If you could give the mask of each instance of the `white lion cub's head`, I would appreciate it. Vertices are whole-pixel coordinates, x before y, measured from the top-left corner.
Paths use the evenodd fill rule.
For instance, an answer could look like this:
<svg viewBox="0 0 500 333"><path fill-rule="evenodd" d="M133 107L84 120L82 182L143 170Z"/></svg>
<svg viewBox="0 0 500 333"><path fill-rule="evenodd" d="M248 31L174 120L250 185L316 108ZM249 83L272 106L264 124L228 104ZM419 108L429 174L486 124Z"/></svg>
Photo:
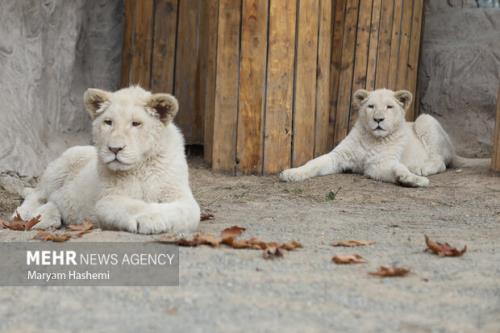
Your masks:
<svg viewBox="0 0 500 333"><path fill-rule="evenodd" d="M353 101L353 105L358 108L359 112L358 116L361 123L367 131L376 137L385 137L398 130L405 121L405 112L411 104L412 98L412 94L406 90L394 91L386 89L380 89L369 92L363 89L354 92Z"/></svg>
<svg viewBox="0 0 500 333"><path fill-rule="evenodd" d="M93 121L93 139L98 152L99 160L112 171L126 171L136 167L149 157L155 154L163 130L173 119L178 111L178 103L174 96L167 94L152 94L139 87L134 86L119 90L113 93L97 89L88 89L84 95L84 104Z"/></svg>

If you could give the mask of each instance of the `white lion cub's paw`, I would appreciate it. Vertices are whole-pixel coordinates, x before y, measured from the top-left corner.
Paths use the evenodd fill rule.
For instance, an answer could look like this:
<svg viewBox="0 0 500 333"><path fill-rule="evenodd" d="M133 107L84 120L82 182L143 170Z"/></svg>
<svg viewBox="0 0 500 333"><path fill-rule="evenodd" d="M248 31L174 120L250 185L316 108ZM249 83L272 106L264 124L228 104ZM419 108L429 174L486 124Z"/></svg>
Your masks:
<svg viewBox="0 0 500 333"><path fill-rule="evenodd" d="M169 216L160 210L152 210L154 211L142 213L134 216L132 225L135 225L135 230L129 230L142 234L151 234L169 232L172 230L172 224Z"/></svg>
<svg viewBox="0 0 500 333"><path fill-rule="evenodd" d="M38 229L59 228L61 225L61 221L62 217L56 205L50 202L40 207L34 211L33 216L40 216L40 222L35 225L32 229Z"/></svg>
<svg viewBox="0 0 500 333"><path fill-rule="evenodd" d="M426 187L428 186L430 182L428 178L411 174L410 175L400 176L398 177L397 181L404 186L415 187Z"/></svg>
<svg viewBox="0 0 500 333"><path fill-rule="evenodd" d="M282 181L287 182L300 181L304 180L308 178L303 171L298 168L293 168L282 171L280 174L278 178Z"/></svg>

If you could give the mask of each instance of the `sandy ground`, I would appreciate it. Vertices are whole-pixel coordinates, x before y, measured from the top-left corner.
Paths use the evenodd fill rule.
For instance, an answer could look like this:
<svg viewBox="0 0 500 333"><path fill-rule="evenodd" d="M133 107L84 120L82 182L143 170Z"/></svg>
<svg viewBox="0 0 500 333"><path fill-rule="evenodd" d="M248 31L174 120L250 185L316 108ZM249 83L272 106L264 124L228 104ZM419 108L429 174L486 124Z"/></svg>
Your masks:
<svg viewBox="0 0 500 333"><path fill-rule="evenodd" d="M246 235L275 241L299 240L305 248L287 253L283 259L264 260L259 251L201 247L180 249L180 287L0 287L0 332L153 332L157 331L218 332L280 331L287 332L500 332L500 177L486 170L452 170L431 177L431 187L424 189L412 189L376 182L357 175L334 175L291 184L279 183L276 177L235 177L213 174L197 159L191 161L193 189L203 209L215 214L215 220L202 222L199 231L217 234L224 228L236 224L247 228ZM424 234L460 246L467 244L468 252L461 258L441 258L424 252ZM412 273L405 278L381 279L367 275L379 266L392 264L410 268ZM83 237L82 241L125 240L147 240L153 237L97 230ZM357 253L369 260L366 264L342 266L330 262L333 255ZM370 247L350 249L331 247L332 241L342 239L366 239L378 242ZM13 210L20 198L3 190L0 194L1 216ZM34 233L0 230L0 241L28 240ZM328 191L340 189L334 201L326 198Z"/></svg>

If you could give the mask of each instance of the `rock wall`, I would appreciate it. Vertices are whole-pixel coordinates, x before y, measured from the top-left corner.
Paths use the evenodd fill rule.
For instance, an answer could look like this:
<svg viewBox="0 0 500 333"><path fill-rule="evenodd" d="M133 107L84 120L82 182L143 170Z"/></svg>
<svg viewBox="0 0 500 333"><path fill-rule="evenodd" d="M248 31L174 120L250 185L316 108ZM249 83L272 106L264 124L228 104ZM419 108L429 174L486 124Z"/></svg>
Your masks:
<svg viewBox="0 0 500 333"><path fill-rule="evenodd" d="M122 0L1 0L0 8L0 118L0 171L8 170L15 171L22 175L39 175L49 161L70 145L86 143L90 142L89 129L89 119L83 108L82 96L85 89L92 86L115 90L119 83L122 39L123 5Z"/></svg>
<svg viewBox="0 0 500 333"><path fill-rule="evenodd" d="M478 4L494 6L495 1L447 0L428 0L426 2L421 64L420 69L420 112L431 114L439 119L452 138L459 153L465 156L487 156L491 154L492 138L494 129L495 109L500 77L500 8L478 8Z"/></svg>

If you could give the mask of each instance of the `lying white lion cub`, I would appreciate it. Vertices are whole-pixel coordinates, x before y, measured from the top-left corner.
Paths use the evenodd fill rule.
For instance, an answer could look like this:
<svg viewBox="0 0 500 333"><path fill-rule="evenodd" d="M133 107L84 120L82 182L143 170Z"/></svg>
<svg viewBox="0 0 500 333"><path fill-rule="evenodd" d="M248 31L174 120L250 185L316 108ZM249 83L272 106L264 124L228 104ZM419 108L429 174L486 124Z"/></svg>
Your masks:
<svg viewBox="0 0 500 333"><path fill-rule="evenodd" d="M200 209L190 189L182 134L172 122L178 110L177 100L169 94L152 94L139 87L130 87L113 93L95 89L88 89L84 96L85 107L93 120L92 129L95 146L78 146L69 149L49 165L41 178L39 186L29 194L17 211L24 220L41 214L41 221L35 228L59 227L63 223L80 223L85 219L89 219L105 228L117 229L146 234L173 231L187 231L197 229L200 217Z"/></svg>
<svg viewBox="0 0 500 333"><path fill-rule="evenodd" d="M355 92L353 99L353 104L359 111L358 119L348 136L332 151L308 162L304 166L283 171L280 175L280 179L284 181L298 181L317 176L350 171L362 174L374 179L414 187L423 187L429 185L429 180L425 176L442 172L450 165L459 167L464 166L487 165L487 160L466 159L456 155L452 144L447 134L436 119L429 115L421 115L413 122L405 122L405 111L410 106L412 99L411 93L404 90L395 92L385 89L381 89L370 92L362 89Z"/></svg>

